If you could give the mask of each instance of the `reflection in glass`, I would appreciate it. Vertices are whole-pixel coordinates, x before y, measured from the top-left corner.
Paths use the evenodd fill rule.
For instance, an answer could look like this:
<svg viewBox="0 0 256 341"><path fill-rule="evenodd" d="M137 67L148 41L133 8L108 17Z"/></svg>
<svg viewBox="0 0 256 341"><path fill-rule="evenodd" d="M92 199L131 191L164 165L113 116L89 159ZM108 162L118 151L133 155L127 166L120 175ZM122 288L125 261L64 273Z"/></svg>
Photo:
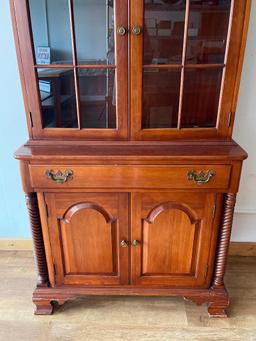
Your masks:
<svg viewBox="0 0 256 341"><path fill-rule="evenodd" d="M37 64L71 64L72 62L71 32L69 20L69 9L68 0L53 0L49 1L29 0L29 4L34 46L35 55Z"/></svg>
<svg viewBox="0 0 256 341"><path fill-rule="evenodd" d="M189 20L188 31L188 40L187 47L186 62L190 64L219 63L224 63L225 52L227 41L227 36L231 4L231 0L217 0L213 1L207 0L195 1L197 0L191 0Z"/></svg>
<svg viewBox="0 0 256 341"><path fill-rule="evenodd" d="M76 102L74 82L74 75L73 70L63 69L37 69L38 81L41 103L42 116L43 128L78 128L77 117Z"/></svg>
<svg viewBox="0 0 256 341"><path fill-rule="evenodd" d="M182 128L215 127L217 118L221 85L223 71L222 67L217 69L188 69L185 71L184 84L184 89L182 111L182 119L181 124Z"/></svg>
<svg viewBox="0 0 256 341"><path fill-rule="evenodd" d="M177 128L177 121L179 106L180 80L181 76L181 70L159 69L155 69L145 69L143 75L143 117L142 128Z"/></svg>
<svg viewBox="0 0 256 341"><path fill-rule="evenodd" d="M80 100L81 122L82 128L116 128L116 97L115 74L115 69L80 69L79 72Z"/></svg>
<svg viewBox="0 0 256 341"><path fill-rule="evenodd" d="M115 48L114 33L114 14L113 1L99 0L73 0L74 6L74 17L75 21L76 43L78 64L115 64L115 56L114 52Z"/></svg>
<svg viewBox="0 0 256 341"><path fill-rule="evenodd" d="M173 1L145 0L144 3L145 14L144 15L144 64L181 64L182 56L185 14L185 2L179 0Z"/></svg>

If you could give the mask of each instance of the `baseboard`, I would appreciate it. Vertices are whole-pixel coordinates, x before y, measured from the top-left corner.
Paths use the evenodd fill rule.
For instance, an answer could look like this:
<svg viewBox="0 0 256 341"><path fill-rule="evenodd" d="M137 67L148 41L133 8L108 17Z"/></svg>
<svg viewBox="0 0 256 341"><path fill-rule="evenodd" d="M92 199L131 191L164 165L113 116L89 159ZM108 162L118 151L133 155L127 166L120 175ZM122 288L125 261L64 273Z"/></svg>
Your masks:
<svg viewBox="0 0 256 341"><path fill-rule="evenodd" d="M229 255L234 256L256 256L256 243L248 242L231 242L229 249Z"/></svg>
<svg viewBox="0 0 256 341"><path fill-rule="evenodd" d="M256 256L256 243L244 242L231 242L229 249L229 255L234 256ZM0 250L29 250L27 251L32 250L32 241L29 239L10 240L4 239L0 239Z"/></svg>
<svg viewBox="0 0 256 341"><path fill-rule="evenodd" d="M27 251L32 250L32 241L29 239L7 240L9 239L0 239L0 250L29 250Z"/></svg>

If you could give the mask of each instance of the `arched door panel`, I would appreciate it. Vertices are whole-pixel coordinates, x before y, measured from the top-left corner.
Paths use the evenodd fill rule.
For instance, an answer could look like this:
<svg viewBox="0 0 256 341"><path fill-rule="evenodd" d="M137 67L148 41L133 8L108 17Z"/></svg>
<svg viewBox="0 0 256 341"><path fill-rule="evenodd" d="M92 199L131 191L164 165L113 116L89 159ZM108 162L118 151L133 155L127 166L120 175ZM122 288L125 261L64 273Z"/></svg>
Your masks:
<svg viewBox="0 0 256 341"><path fill-rule="evenodd" d="M121 240L127 240L128 233L127 214L127 195L111 193L107 194L103 193L95 194L88 193L84 194L71 194L47 194L46 198L50 211L49 218L51 221L49 226L51 226L50 237L57 247L53 250L53 254L56 273L56 284L83 284L87 285L124 284L127 282L128 270L128 249L119 247Z"/></svg>
<svg viewBox="0 0 256 341"><path fill-rule="evenodd" d="M210 250L216 239L213 210L216 198L215 194L203 193L167 193L137 193L132 196L132 240L137 242L137 246L132 247L132 280L133 284L150 285L160 285L185 287L190 286L203 287L207 285L208 277L208 269L212 264L212 260L209 259Z"/></svg>

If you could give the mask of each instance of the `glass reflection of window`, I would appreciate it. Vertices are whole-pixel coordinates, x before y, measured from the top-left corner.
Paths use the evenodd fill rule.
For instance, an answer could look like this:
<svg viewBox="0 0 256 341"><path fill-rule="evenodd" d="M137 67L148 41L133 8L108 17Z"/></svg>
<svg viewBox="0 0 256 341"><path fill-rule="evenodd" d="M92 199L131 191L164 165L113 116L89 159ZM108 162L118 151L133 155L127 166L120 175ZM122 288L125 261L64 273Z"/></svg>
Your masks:
<svg viewBox="0 0 256 341"><path fill-rule="evenodd" d="M224 62L228 31L231 1L232 0L202 1L195 1L191 0L190 5L190 10L188 26L188 38L186 56L186 62L192 64L220 64Z"/></svg>
<svg viewBox="0 0 256 341"><path fill-rule="evenodd" d="M230 21L231 6L235 2L231 0L144 0L144 52L143 103L142 125L143 129L152 128L215 128L218 114L220 106L221 90L227 55L227 44ZM148 67L151 71L150 76L144 72ZM166 83L163 89L157 93L161 86L165 81ZM162 74L156 69L161 65ZM170 76L169 68L175 71ZM156 82L156 75L161 78ZM169 94L165 94L168 88Z"/></svg>
<svg viewBox="0 0 256 341"><path fill-rule="evenodd" d="M44 128L116 128L115 48L114 15L114 0L29 0L29 5L36 63L41 67L37 69L39 94L41 100L42 122Z"/></svg>
<svg viewBox="0 0 256 341"><path fill-rule="evenodd" d="M114 34L114 14L113 1L103 0L73 0L76 43L78 64L83 65L89 65L100 64L105 65L110 64L114 65L115 61L114 54L115 47Z"/></svg>

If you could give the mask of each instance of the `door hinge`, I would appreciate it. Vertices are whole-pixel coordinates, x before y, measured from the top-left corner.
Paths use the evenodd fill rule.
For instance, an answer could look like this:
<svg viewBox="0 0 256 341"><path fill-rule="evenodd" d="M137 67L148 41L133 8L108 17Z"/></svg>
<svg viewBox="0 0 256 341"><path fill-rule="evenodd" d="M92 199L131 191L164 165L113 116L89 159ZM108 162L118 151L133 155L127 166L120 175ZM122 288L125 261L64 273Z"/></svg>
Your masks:
<svg viewBox="0 0 256 341"><path fill-rule="evenodd" d="M230 111L228 114L227 123L228 127L230 127L231 126L232 116L233 113Z"/></svg>
<svg viewBox="0 0 256 341"><path fill-rule="evenodd" d="M49 211L47 203L45 201L45 204L46 216L49 217Z"/></svg>
<svg viewBox="0 0 256 341"><path fill-rule="evenodd" d="M56 266L53 262L53 268L54 274L56 277L57 273Z"/></svg>
<svg viewBox="0 0 256 341"><path fill-rule="evenodd" d="M34 127L33 121L32 112L29 112L30 119L31 123L31 127Z"/></svg>
<svg viewBox="0 0 256 341"><path fill-rule="evenodd" d="M208 270L209 268L208 263L205 267L204 278L206 279L208 275Z"/></svg>
<svg viewBox="0 0 256 341"><path fill-rule="evenodd" d="M212 218L214 219L215 218L216 208L216 202L215 202L212 208Z"/></svg>

